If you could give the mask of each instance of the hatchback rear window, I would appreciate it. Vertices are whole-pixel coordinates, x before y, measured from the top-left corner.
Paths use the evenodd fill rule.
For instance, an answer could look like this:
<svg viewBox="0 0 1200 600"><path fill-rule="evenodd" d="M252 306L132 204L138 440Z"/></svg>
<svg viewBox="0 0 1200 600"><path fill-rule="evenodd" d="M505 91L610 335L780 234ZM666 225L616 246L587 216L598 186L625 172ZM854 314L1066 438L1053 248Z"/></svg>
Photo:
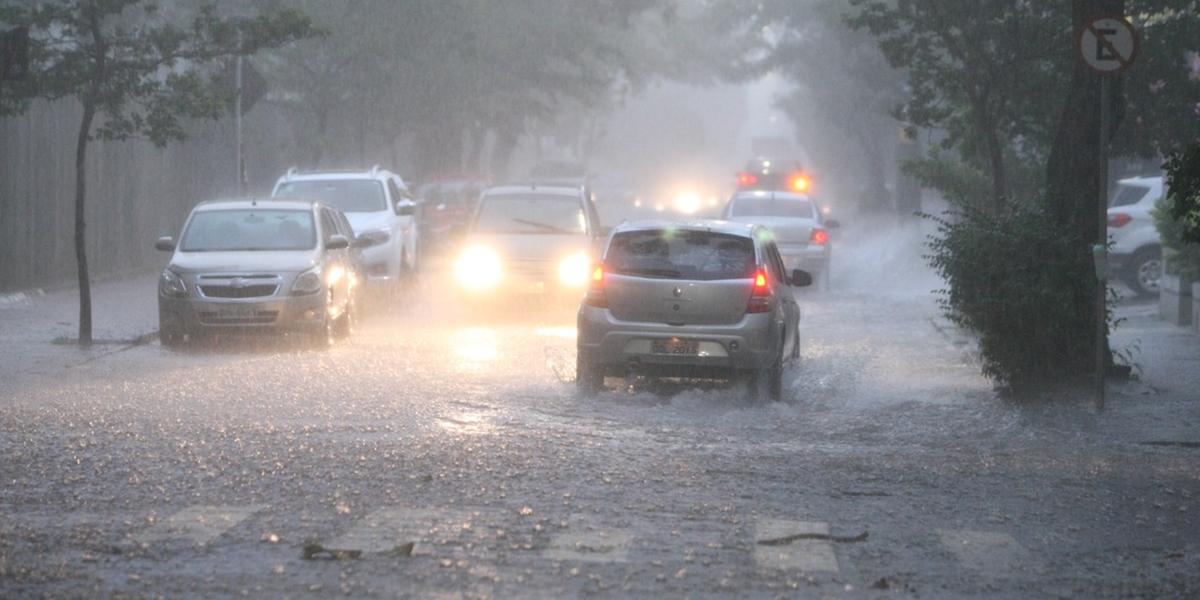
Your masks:
<svg viewBox="0 0 1200 600"><path fill-rule="evenodd" d="M1136 204L1150 191L1149 187L1127 184L1118 184L1116 193L1112 195L1110 202L1110 207L1115 207L1128 206Z"/></svg>
<svg viewBox="0 0 1200 600"><path fill-rule="evenodd" d="M614 235L604 262L608 273L653 278L698 280L712 280L752 278L757 267L753 241L747 237L704 231L664 229L625 232Z"/></svg>
<svg viewBox="0 0 1200 600"><path fill-rule="evenodd" d="M734 218L757 217L779 217L815 219L816 215L811 200L791 197L786 198L782 197L777 198L773 195L756 196L739 196L734 199L731 206L730 216Z"/></svg>

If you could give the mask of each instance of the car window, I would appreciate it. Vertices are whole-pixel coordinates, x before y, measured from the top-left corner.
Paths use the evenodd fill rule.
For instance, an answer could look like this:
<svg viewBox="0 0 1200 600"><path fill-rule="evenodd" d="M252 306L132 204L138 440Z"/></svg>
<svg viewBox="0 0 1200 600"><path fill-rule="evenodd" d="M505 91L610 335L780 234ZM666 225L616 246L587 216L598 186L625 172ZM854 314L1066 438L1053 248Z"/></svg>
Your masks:
<svg viewBox="0 0 1200 600"><path fill-rule="evenodd" d="M704 231L668 229L622 232L614 236L604 260L605 266L609 273L654 278L704 280L715 280L752 278L756 269L755 251L753 241L747 237Z"/></svg>
<svg viewBox="0 0 1200 600"><path fill-rule="evenodd" d="M355 239L355 234L353 228L344 213L339 212L335 212L334 215L339 226L339 230L350 240Z"/></svg>
<svg viewBox="0 0 1200 600"><path fill-rule="evenodd" d="M1115 193L1111 196L1110 207L1115 207L1128 206L1136 204L1149 192L1151 188L1144 186L1123 183L1118 185Z"/></svg>
<svg viewBox="0 0 1200 600"><path fill-rule="evenodd" d="M587 222L580 198L575 196L548 194L531 194L514 193L486 195L481 202L472 231L483 233L532 234L581 234L587 232Z"/></svg>
<svg viewBox="0 0 1200 600"><path fill-rule="evenodd" d="M778 197L774 195L765 194L761 196L739 196L734 198L729 207L729 217L738 218L762 216L769 217L783 217L813 219L817 218L812 201L806 198L786 197Z"/></svg>
<svg viewBox="0 0 1200 600"><path fill-rule="evenodd" d="M316 235L312 212L308 210L286 210L231 209L198 211L194 214L181 237L180 250L189 252L272 250L306 250L316 247Z"/></svg>
<svg viewBox="0 0 1200 600"><path fill-rule="evenodd" d="M387 185L393 202L397 203L408 198L408 194L397 185L394 180L388 180Z"/></svg>
<svg viewBox="0 0 1200 600"><path fill-rule="evenodd" d="M771 241L766 246L766 261L769 272L774 281L778 281L783 282L787 281L785 268L775 242Z"/></svg>
<svg viewBox="0 0 1200 600"><path fill-rule="evenodd" d="M345 212L376 212L388 209L382 184L378 181L366 179L344 179L342 180L312 180L283 182L277 189L274 196L318 199L327 205Z"/></svg>
<svg viewBox="0 0 1200 600"><path fill-rule="evenodd" d="M337 224L332 212L328 208L324 208L320 211L321 219L321 223L324 239L327 243L331 237L336 234L340 234Z"/></svg>

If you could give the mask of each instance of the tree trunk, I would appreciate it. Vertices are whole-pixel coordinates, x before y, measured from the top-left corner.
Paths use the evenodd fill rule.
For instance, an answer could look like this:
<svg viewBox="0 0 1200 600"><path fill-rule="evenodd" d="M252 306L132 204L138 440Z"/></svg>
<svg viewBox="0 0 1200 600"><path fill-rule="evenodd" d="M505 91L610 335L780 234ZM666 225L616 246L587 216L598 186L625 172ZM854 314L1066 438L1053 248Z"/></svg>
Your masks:
<svg viewBox="0 0 1200 600"><path fill-rule="evenodd" d="M76 256L79 293L79 328L78 335L79 343L83 348L92 345L92 319L90 285L86 249L85 199L86 195L86 152L95 110L94 102L88 97L84 102L82 118L78 134L75 161L75 173L76 179L74 205L75 217L74 243Z"/></svg>
<svg viewBox="0 0 1200 600"><path fill-rule="evenodd" d="M981 117L987 147L992 183L992 213L998 215L1002 212L1008 195L1005 166L1003 152L1003 146L999 139L994 120L988 115Z"/></svg>
<svg viewBox="0 0 1200 600"><path fill-rule="evenodd" d="M1118 125L1119 110L1110 110L1113 117L1110 131L1101 132L1101 79L1076 59L1067 97L1047 162L1047 209L1052 220L1065 234L1075 236L1080 242L1077 255L1072 258L1080 273L1079 284L1072 292L1073 302L1079 310L1095 319L1098 311L1097 282L1091 274L1091 246L1105 241L1106 231L1099 222L1098 213L1102 185L1099 158L1100 146L1110 140ZM1102 343L1111 364L1106 333L1098 341L1096 329L1089 327L1063 334L1063 351L1072 355L1070 361L1081 373L1094 372L1092 354L1097 343ZM1077 36L1087 22L1099 16L1124 13L1124 0L1072 0L1073 28ZM1110 99L1114 105L1120 105L1119 87L1113 84ZM1073 55L1079 51L1073 46L1069 50Z"/></svg>

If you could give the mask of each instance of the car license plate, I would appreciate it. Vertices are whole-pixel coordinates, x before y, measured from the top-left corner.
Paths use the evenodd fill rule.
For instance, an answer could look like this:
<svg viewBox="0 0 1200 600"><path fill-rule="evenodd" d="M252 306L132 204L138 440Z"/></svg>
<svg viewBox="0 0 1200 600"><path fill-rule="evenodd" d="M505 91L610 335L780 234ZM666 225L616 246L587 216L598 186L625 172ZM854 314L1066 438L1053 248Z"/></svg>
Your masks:
<svg viewBox="0 0 1200 600"><path fill-rule="evenodd" d="M696 355L699 351L699 342L691 340L687 340L674 338L668 339L658 339L652 340L652 353L657 354L680 355Z"/></svg>
<svg viewBox="0 0 1200 600"><path fill-rule="evenodd" d="M223 307L218 310L219 317L230 319L241 319L250 318L255 315L255 311L253 307Z"/></svg>

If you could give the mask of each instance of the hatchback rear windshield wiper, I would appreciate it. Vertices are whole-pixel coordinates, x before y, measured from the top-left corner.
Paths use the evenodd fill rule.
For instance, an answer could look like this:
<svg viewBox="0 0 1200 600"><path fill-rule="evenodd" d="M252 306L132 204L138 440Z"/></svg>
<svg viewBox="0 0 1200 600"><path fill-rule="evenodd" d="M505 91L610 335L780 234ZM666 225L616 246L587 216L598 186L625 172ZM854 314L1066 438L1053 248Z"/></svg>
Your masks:
<svg viewBox="0 0 1200 600"><path fill-rule="evenodd" d="M682 273L674 269L656 268L628 268L618 270L617 273L627 275L644 275L667 278L673 278L677 279L682 277Z"/></svg>

